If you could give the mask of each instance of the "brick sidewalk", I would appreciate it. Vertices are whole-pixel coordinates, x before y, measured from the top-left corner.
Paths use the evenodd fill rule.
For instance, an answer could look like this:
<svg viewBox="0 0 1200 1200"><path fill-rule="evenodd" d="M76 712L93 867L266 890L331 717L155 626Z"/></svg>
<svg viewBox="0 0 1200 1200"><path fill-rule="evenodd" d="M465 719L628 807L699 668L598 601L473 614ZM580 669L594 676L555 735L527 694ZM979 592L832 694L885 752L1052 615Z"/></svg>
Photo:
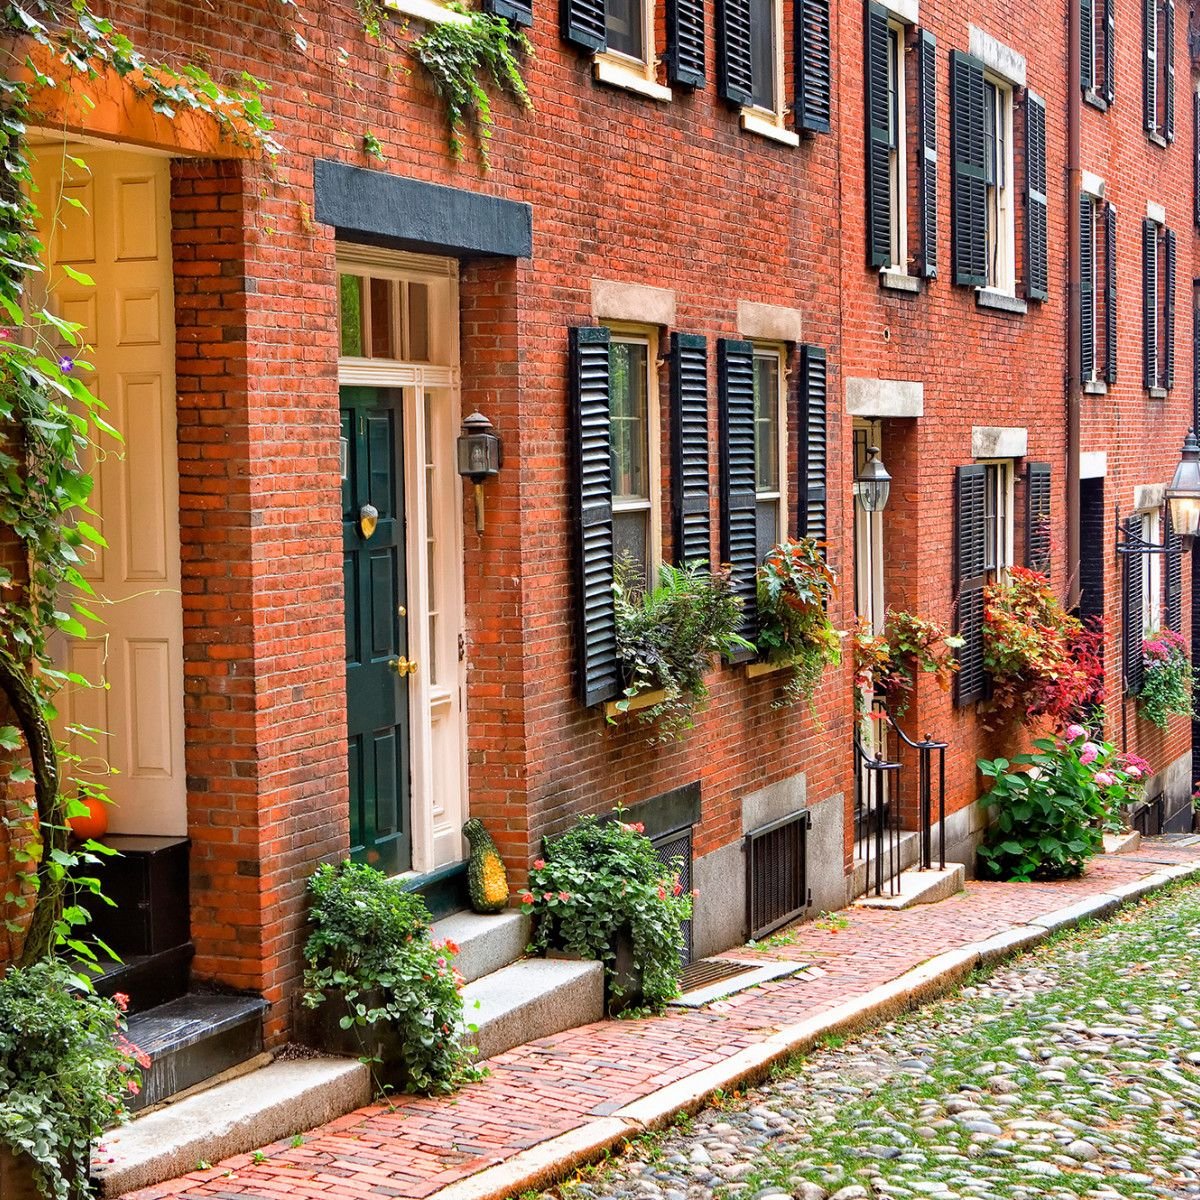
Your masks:
<svg viewBox="0 0 1200 1200"><path fill-rule="evenodd" d="M393 1105L361 1109L312 1132L294 1149L288 1140L265 1147L257 1164L249 1154L127 1196L128 1200L269 1198L357 1200L366 1196L421 1198L552 1138L585 1125L763 1040L777 1029L817 1015L896 978L934 955L976 942L1093 895L1152 874L1166 866L1200 861L1200 845L1189 848L1149 838L1134 854L1096 859L1082 879L1055 883L1007 884L970 882L961 894L938 904L898 911L847 909L845 929L803 924L790 930L785 944L729 952L812 964L820 970L766 984L698 1010L672 1010L660 1018L603 1022L526 1044L489 1061L490 1077L447 1098L398 1098Z"/></svg>

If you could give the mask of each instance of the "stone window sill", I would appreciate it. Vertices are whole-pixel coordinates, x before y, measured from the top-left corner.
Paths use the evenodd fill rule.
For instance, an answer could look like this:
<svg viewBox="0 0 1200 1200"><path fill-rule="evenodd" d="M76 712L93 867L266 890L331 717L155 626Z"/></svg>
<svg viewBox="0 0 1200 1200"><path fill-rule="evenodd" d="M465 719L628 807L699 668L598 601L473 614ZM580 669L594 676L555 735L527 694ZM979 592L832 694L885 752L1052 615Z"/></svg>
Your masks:
<svg viewBox="0 0 1200 1200"><path fill-rule="evenodd" d="M1107 395L1108 391L1107 383L1103 380L1099 379L1094 379L1085 381L1082 388L1083 394L1100 396Z"/></svg>
<svg viewBox="0 0 1200 1200"><path fill-rule="evenodd" d="M798 147L800 143L799 136L778 123L776 118L764 111L743 108L740 115L741 129L792 147Z"/></svg>
<svg viewBox="0 0 1200 1200"><path fill-rule="evenodd" d="M912 294L919 294L921 290L921 282L919 278L906 272L886 267L880 269L879 276L880 286L885 289Z"/></svg>
<svg viewBox="0 0 1200 1200"><path fill-rule="evenodd" d="M1148 389L1149 398L1155 400L1164 400L1168 398L1168 389L1161 387L1152 387Z"/></svg>
<svg viewBox="0 0 1200 1200"><path fill-rule="evenodd" d="M384 0L384 6L391 11L398 12L408 16L431 22L466 24L470 22L471 14L452 10L436 0Z"/></svg>
<svg viewBox="0 0 1200 1200"><path fill-rule="evenodd" d="M1165 149L1168 144L1164 136L1156 132L1147 132L1148 140L1155 145Z"/></svg>
<svg viewBox="0 0 1200 1200"><path fill-rule="evenodd" d="M1106 112L1109 106L1106 100L1094 89L1090 88L1084 90L1083 95L1084 102L1102 112Z"/></svg>
<svg viewBox="0 0 1200 1200"><path fill-rule="evenodd" d="M624 62L615 60L607 55L597 54L593 61L593 77L599 82L624 89L657 101L668 102L673 98L672 90L649 77L634 65L628 65Z"/></svg>
<svg viewBox="0 0 1200 1200"><path fill-rule="evenodd" d="M605 717L612 719L616 719L630 712L634 712L652 707L666 698L666 691L657 689L640 693L636 696L618 701L607 701L604 705Z"/></svg>
<svg viewBox="0 0 1200 1200"><path fill-rule="evenodd" d="M988 288L976 288L976 306L1015 315L1023 315L1027 313L1027 302L1012 295Z"/></svg>
<svg viewBox="0 0 1200 1200"><path fill-rule="evenodd" d="M789 669L792 665L790 661L752 661L745 664L745 671L747 679L755 679Z"/></svg>

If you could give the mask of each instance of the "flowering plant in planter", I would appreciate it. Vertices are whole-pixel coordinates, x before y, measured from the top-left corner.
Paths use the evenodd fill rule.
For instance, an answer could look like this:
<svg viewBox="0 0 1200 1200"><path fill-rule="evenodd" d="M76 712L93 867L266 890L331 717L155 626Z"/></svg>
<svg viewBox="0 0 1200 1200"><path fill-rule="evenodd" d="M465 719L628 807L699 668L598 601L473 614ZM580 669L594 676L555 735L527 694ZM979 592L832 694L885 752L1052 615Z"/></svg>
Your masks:
<svg viewBox="0 0 1200 1200"><path fill-rule="evenodd" d="M682 924L691 917L693 894L685 891L680 882L680 860L665 866L658 858L642 825L623 822L618 808L615 820L586 815L571 830L546 842L546 858L537 860L530 874L528 890L521 896L523 909L536 918L531 950L557 949L603 962L610 1005L635 998L626 994L630 986L618 970L618 952L623 938L629 938L634 975L640 975L641 1001L654 1010L678 993L683 945Z"/></svg>
<svg viewBox="0 0 1200 1200"><path fill-rule="evenodd" d="M0 980L0 1146L31 1165L36 1187L49 1200L86 1200L91 1194L88 1179L91 1145L112 1125L127 1119L126 1100L140 1090L140 1068L149 1067L149 1059L123 1036L125 997L101 998L60 959L50 957L26 966L11 966Z"/></svg>
<svg viewBox="0 0 1200 1200"><path fill-rule="evenodd" d="M824 557L824 544L809 537L793 541L788 539L773 548L757 571L757 594L759 621L758 644L770 661L791 665L791 675L780 705L805 700L813 711L815 690L826 668L841 663L841 635L828 616L828 604L836 591L836 577Z"/></svg>
<svg viewBox="0 0 1200 1200"><path fill-rule="evenodd" d="M1148 768L1136 756L1119 754L1111 743L1093 740L1083 726L1071 723L1061 737L1035 740L1035 752L1010 759L983 760L978 763L981 773L994 782L980 802L994 810L995 819L978 854L985 877L1022 881L1076 877L1082 873L1087 860L1102 849L1102 834L1122 807L1139 794Z"/></svg>
<svg viewBox="0 0 1200 1200"><path fill-rule="evenodd" d="M658 741L674 740L693 727L695 708L709 696L704 676L713 668L715 657L742 649L753 651L755 647L737 633L743 603L733 589L731 571L726 566L710 572L704 563L659 566L658 586L647 591L640 566L627 556L615 563L614 580L617 652L628 683L616 708L627 712L631 701L641 693L662 690L664 698L638 714L641 720L660 724Z"/></svg>
<svg viewBox="0 0 1200 1200"><path fill-rule="evenodd" d="M1139 715L1161 729L1167 729L1170 716L1191 716L1193 712L1193 669L1188 655L1186 643L1179 633L1169 629L1157 631L1143 641L1144 680L1138 698Z"/></svg>
<svg viewBox="0 0 1200 1200"><path fill-rule="evenodd" d="M905 611L888 608L882 633L876 636L861 620L854 634L854 645L857 693L859 701L868 690L882 697L896 718L906 713L919 674L928 672L943 691L948 691L958 666L953 653L964 644L962 638L948 633L938 622Z"/></svg>

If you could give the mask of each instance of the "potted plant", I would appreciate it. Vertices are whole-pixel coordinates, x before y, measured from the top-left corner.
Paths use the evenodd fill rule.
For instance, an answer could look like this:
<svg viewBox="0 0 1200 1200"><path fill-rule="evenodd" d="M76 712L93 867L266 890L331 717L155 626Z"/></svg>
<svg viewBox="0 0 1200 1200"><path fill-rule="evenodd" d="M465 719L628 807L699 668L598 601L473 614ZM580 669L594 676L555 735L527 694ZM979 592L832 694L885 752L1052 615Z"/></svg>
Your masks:
<svg viewBox="0 0 1200 1200"><path fill-rule="evenodd" d="M962 638L948 633L938 622L889 607L886 612L882 633L876 634L861 620L853 635L857 691L860 697L870 692L881 697L894 717L900 718L907 711L919 674L930 674L942 691L948 691L958 666L953 653L964 644Z"/></svg>
<svg viewBox="0 0 1200 1200"><path fill-rule="evenodd" d="M694 726L694 712L709 694L704 676L712 669L717 656L755 647L737 633L743 603L734 591L729 567L709 571L704 563L690 563L682 567L664 563L658 570L658 586L648 590L641 578L641 569L627 556L616 563L614 574L617 652L626 680L623 697L615 703L609 717L631 711L640 696L654 701L637 713L642 721L658 723L658 741L677 739Z"/></svg>
<svg viewBox="0 0 1200 1200"><path fill-rule="evenodd" d="M1168 629L1154 632L1143 641L1144 678L1138 697L1139 715L1161 729L1167 729L1171 716L1191 716L1193 712L1193 671L1184 639L1179 633Z"/></svg>
<svg viewBox="0 0 1200 1200"><path fill-rule="evenodd" d="M311 932L305 945L304 1006L316 1012L303 1033L322 1049L360 1057L373 1064L381 1083L411 1092L445 1092L478 1075L461 1040L465 1029L459 979L451 963L457 948L450 943L435 944L430 937L430 917L423 898L368 865L344 862L335 867L325 863L309 880Z"/></svg>
<svg viewBox="0 0 1200 1200"><path fill-rule="evenodd" d="M7 1200L37 1193L49 1200L86 1200L91 1194L88 1181L91 1146L109 1127L127 1119L126 1099L140 1090L140 1068L149 1066L149 1059L124 1037L124 997L109 999L97 995L63 960L49 956L25 966L11 966L0 980L0 1193Z"/></svg>
<svg viewBox="0 0 1200 1200"><path fill-rule="evenodd" d="M638 1003L657 1010L678 992L683 950L683 923L691 917L693 894L685 892L680 882L680 862L663 866L641 824L624 822L618 809L614 820L588 815L564 835L547 841L545 859L537 859L530 874L528 890L521 896L523 909L535 918L531 951L559 950L603 962L610 1013Z"/></svg>
<svg viewBox="0 0 1200 1200"><path fill-rule="evenodd" d="M757 571L757 591L759 624L758 645L770 661L792 668L780 705L805 700L815 716L814 692L826 668L841 663L841 635L828 616L828 605L836 590L836 577L824 558L824 544L808 537L796 541L786 540L773 548Z"/></svg>

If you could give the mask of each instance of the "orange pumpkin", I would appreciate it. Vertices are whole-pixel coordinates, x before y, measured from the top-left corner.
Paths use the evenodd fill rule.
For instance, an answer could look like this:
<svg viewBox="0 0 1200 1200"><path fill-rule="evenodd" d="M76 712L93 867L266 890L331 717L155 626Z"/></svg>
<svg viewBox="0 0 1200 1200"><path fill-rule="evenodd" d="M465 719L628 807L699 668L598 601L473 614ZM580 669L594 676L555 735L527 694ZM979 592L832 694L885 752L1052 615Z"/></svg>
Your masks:
<svg viewBox="0 0 1200 1200"><path fill-rule="evenodd" d="M74 836L81 841L101 838L108 832L108 803L101 798L89 796L84 798L83 802L87 808L87 814L68 818L68 824Z"/></svg>

